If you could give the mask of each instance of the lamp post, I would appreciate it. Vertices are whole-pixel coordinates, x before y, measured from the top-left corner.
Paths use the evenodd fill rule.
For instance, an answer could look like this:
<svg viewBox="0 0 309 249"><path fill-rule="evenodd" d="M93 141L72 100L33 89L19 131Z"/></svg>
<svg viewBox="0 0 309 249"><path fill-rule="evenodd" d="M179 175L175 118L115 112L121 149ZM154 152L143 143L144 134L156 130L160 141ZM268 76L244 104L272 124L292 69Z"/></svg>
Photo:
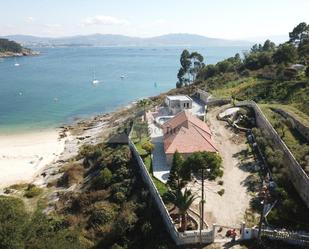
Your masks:
<svg viewBox="0 0 309 249"><path fill-rule="evenodd" d="M202 190L201 196L200 209L200 218L201 216L200 225L200 242L202 245L202 231L204 228L204 207L205 203L204 190L204 168L202 168L201 171ZM206 169L207 172L210 172L210 169Z"/></svg>

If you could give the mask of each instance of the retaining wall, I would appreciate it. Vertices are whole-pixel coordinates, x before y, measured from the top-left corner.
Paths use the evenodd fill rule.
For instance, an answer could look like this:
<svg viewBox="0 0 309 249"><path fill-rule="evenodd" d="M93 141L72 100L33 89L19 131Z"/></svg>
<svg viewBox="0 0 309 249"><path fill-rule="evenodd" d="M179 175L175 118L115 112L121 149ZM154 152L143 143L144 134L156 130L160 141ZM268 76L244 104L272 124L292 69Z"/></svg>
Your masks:
<svg viewBox="0 0 309 249"><path fill-rule="evenodd" d="M265 132L273 139L274 145L284 153L284 163L289 171L289 176L291 181L299 194L309 209L309 177L299 164L291 152L286 145L282 140L276 131L267 119L257 104L253 101L244 101L236 104L236 106L248 106L252 108L255 112L256 123L257 127L261 129Z"/></svg>

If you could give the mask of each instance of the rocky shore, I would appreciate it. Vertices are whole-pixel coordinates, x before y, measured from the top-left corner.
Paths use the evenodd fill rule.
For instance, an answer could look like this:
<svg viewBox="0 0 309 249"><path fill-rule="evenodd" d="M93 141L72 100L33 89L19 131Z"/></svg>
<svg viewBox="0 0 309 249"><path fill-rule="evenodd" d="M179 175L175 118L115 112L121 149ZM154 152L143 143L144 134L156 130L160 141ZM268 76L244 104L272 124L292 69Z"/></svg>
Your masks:
<svg viewBox="0 0 309 249"><path fill-rule="evenodd" d="M0 52L0 58L18 57L27 56L36 56L40 54L40 52L31 50L32 49L23 49L21 53L20 51L19 53L9 51L5 52Z"/></svg>

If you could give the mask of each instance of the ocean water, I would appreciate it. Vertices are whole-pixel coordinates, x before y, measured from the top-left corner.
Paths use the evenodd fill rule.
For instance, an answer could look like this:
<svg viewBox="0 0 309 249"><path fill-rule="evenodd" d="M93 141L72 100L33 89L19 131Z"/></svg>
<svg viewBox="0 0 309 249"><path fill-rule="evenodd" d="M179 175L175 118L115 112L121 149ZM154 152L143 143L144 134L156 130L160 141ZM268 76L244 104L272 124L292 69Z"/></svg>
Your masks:
<svg viewBox="0 0 309 249"><path fill-rule="evenodd" d="M11 133L30 130L55 127L72 122L75 118L86 117L100 113L108 112L143 97L153 96L166 91L174 87L177 80L176 76L179 66L179 58L183 48L177 47L160 48L118 47L100 48L72 47L70 48L50 48L38 49L42 52L40 56L18 58L19 67L14 67L15 59L9 58L0 61L0 133ZM189 48L190 51L199 51L205 58L207 64L216 62L248 49L243 47L236 47L210 48L204 47L202 48ZM101 84L92 85L93 73L95 69L97 78ZM122 74L125 78L121 79Z"/></svg>

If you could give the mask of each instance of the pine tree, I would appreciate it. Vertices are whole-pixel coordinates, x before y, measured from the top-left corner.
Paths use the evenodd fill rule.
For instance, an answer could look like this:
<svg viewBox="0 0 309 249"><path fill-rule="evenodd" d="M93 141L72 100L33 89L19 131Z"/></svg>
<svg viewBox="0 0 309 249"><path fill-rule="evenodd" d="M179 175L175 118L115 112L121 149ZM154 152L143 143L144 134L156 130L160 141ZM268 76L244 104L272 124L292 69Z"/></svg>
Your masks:
<svg viewBox="0 0 309 249"><path fill-rule="evenodd" d="M173 159L169 177L167 183L171 189L176 189L180 187L181 185L181 179L179 173L183 164L184 160L180 153L177 151L176 151L173 156Z"/></svg>

